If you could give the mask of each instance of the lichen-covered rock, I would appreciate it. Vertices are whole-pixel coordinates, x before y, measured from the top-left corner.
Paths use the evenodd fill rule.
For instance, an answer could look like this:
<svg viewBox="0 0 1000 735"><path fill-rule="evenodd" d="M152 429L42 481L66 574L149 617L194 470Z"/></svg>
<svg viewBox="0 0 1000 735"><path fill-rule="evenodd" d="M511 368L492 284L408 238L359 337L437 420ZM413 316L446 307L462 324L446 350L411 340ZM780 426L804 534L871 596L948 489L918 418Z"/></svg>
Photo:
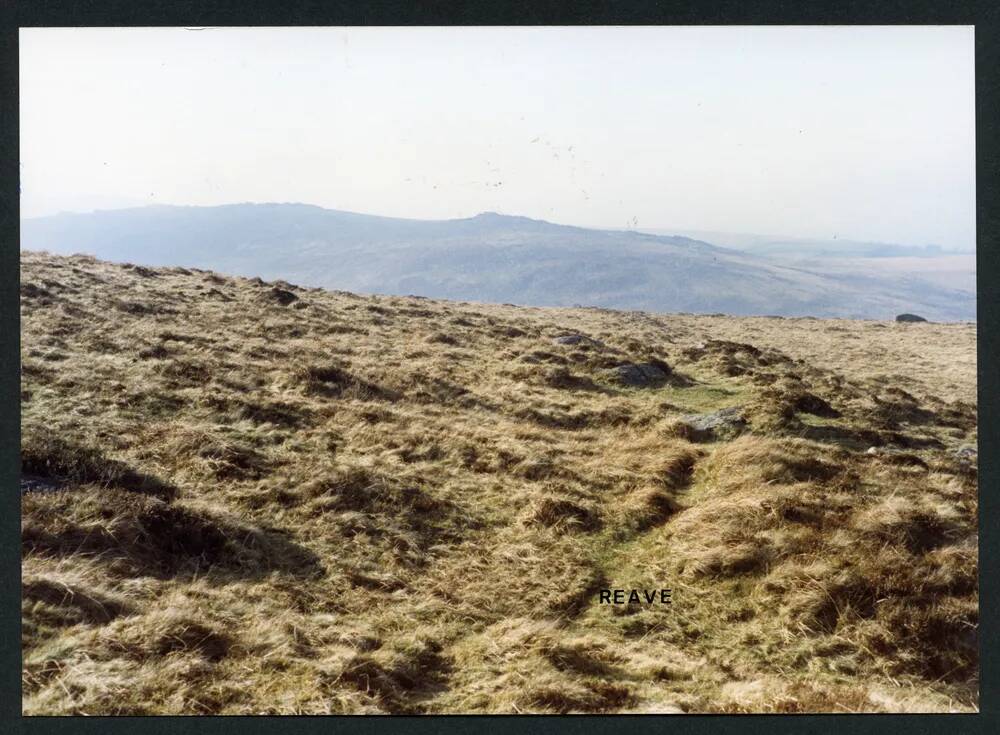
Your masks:
<svg viewBox="0 0 1000 735"><path fill-rule="evenodd" d="M687 431L692 441L708 441L716 439L726 439L734 437L744 432L748 425L739 407L730 407L706 414L695 414L684 416L681 420Z"/></svg>

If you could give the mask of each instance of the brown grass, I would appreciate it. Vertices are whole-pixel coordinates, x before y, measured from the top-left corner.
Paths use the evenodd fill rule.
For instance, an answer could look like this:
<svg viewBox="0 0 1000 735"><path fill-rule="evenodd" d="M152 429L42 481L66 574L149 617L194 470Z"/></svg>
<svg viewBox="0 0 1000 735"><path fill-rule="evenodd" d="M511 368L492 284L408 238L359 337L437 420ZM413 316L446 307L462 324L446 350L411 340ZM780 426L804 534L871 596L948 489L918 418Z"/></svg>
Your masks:
<svg viewBox="0 0 1000 735"><path fill-rule="evenodd" d="M977 461L955 450L976 443L975 326L642 314L595 309L538 309L329 292L185 269L111 265L87 257L22 253L22 465L29 490L22 495L24 713L29 714L189 714L968 711L978 709ZM738 406L747 430L692 442L681 418ZM673 605L600 605L601 588L673 589ZM670 380L639 388L618 385L611 370L624 363L669 365ZM569 333L588 337L572 345L553 341Z"/></svg>

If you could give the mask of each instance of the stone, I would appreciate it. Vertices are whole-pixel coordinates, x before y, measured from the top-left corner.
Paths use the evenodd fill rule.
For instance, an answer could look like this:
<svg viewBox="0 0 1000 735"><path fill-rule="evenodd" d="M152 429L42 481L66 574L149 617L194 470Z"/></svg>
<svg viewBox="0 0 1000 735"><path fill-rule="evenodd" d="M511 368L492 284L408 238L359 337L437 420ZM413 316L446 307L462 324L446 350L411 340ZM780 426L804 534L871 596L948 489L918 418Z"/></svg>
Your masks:
<svg viewBox="0 0 1000 735"><path fill-rule="evenodd" d="M973 469L977 467L978 463L978 451L976 447L971 445L965 445L952 450L951 454L957 461L959 465L967 469Z"/></svg>
<svg viewBox="0 0 1000 735"><path fill-rule="evenodd" d="M565 335L557 336L552 340L554 344L565 345L573 345L584 344L604 347L603 343L599 341L581 334L567 334Z"/></svg>
<svg viewBox="0 0 1000 735"><path fill-rule="evenodd" d="M914 314L908 313L904 313L896 316L895 319L896 322L912 323L919 322L927 322L928 320L920 316Z"/></svg>
<svg viewBox="0 0 1000 735"><path fill-rule="evenodd" d="M747 429L748 425L739 407L730 407L706 414L693 414L682 417L681 422L687 427L691 441L709 441L715 439L722 439L731 438L742 433Z"/></svg>
<svg viewBox="0 0 1000 735"><path fill-rule="evenodd" d="M644 363L638 364L628 363L611 368L608 372L612 380L624 385L635 387L645 387L652 386L665 382L671 369L664 363Z"/></svg>

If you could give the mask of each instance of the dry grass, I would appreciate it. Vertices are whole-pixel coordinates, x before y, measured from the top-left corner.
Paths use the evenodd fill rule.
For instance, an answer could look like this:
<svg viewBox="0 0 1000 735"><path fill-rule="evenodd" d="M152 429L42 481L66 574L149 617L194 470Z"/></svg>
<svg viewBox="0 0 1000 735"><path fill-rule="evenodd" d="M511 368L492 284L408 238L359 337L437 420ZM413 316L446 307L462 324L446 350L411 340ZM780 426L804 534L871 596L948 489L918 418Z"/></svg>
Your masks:
<svg viewBox="0 0 1000 735"><path fill-rule="evenodd" d="M591 309L543 309L352 295L178 268L154 269L34 253L22 253L22 462L31 489L22 495L24 710L25 714L968 711L978 709L976 461L954 450L976 440L975 326L642 314ZM737 406L746 428L696 443L681 417ZM673 605L599 605L600 588L673 589ZM613 368L625 362L656 364L667 377L645 387L623 386Z"/></svg>

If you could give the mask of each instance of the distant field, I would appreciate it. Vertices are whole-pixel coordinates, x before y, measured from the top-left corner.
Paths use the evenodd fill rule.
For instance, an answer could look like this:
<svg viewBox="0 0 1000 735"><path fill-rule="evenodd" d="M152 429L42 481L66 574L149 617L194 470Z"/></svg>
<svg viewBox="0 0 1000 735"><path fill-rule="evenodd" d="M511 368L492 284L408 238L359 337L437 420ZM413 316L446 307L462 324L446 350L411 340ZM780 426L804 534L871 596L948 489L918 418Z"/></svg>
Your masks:
<svg viewBox="0 0 1000 735"><path fill-rule="evenodd" d="M978 606L976 325L679 315L597 309L533 308L329 291L191 269L115 265L87 257L21 252L22 383L23 709L25 714L167 714L781 712L937 712L978 710ZM601 604L601 589L671 589L672 603Z"/></svg>

